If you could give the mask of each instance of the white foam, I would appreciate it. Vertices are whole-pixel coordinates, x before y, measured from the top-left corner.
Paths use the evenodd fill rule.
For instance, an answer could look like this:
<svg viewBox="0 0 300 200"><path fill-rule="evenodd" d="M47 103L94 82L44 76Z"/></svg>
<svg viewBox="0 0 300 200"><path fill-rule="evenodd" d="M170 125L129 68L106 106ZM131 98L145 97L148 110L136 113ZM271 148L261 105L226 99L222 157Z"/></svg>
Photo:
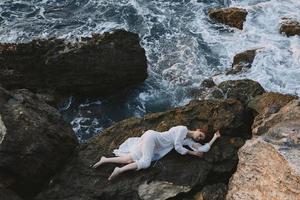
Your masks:
<svg viewBox="0 0 300 200"><path fill-rule="evenodd" d="M249 13L243 31L237 31L228 37L224 37L221 34L218 38L221 45L228 50L228 58L231 62L232 57L237 53L248 49L264 47L257 55L254 61L252 68L245 74L228 76L222 75L214 78L218 82L230 79L236 79L249 78L257 81L262 84L263 87L270 91L275 91L284 93L288 93L300 95L300 64L299 62L300 40L299 36L289 37L279 34L279 30L280 22L282 17L300 18L300 13L296 14L295 10L300 10L300 1L285 1L273 0L266 2L246 6L245 3L251 4L251 1L242 1L242 3L236 2L235 1L234 6L238 6L245 5ZM229 62L224 61L221 65L230 67ZM209 36L206 40L210 40Z"/></svg>

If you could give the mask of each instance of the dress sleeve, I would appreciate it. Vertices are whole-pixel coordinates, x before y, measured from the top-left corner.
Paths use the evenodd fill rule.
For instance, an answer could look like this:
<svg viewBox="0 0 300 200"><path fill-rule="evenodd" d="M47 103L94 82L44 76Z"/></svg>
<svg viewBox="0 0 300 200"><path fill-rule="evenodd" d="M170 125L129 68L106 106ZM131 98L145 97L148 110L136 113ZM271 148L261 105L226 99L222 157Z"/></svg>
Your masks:
<svg viewBox="0 0 300 200"><path fill-rule="evenodd" d="M183 145L183 140L185 139L188 129L187 131L187 127L183 126L182 126L176 130L174 143L174 147L176 151L182 155L186 154L188 151L188 149L184 148Z"/></svg>
<svg viewBox="0 0 300 200"><path fill-rule="evenodd" d="M195 151L202 152L208 152L210 150L210 146L209 143L206 143L203 145L197 142L194 142L194 141L190 139L190 140L187 141L187 145L192 149Z"/></svg>

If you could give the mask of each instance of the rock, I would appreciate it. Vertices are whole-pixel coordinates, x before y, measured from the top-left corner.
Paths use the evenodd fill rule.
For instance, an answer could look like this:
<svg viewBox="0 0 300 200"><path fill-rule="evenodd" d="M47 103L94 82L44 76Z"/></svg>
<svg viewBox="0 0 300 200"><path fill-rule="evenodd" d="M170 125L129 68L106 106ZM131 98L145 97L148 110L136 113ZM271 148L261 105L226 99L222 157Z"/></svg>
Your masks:
<svg viewBox="0 0 300 200"><path fill-rule="evenodd" d="M249 50L239 53L236 55L234 57L232 66L239 64L246 64L250 65L252 64L256 54L256 50L258 49L252 49L250 50Z"/></svg>
<svg viewBox="0 0 300 200"><path fill-rule="evenodd" d="M221 23L228 25L232 27L235 27L241 30L243 29L243 25L244 21L246 21L247 12L245 9L232 7L232 8L211 9L208 12L209 17L218 22Z"/></svg>
<svg viewBox="0 0 300 200"><path fill-rule="evenodd" d="M0 187L1 200L22 200L20 197L13 192L4 188L2 188Z"/></svg>
<svg viewBox="0 0 300 200"><path fill-rule="evenodd" d="M300 35L300 23L298 21L288 18L283 18L281 23L280 30L279 32L282 33L286 34L288 37L291 36Z"/></svg>
<svg viewBox="0 0 300 200"><path fill-rule="evenodd" d="M257 134L259 135L264 133L267 131L271 124L267 125L269 123L269 118L274 116L271 116L276 113L283 107L291 101L297 98L296 96L281 94L279 93L270 92L259 95L254 98L248 103L248 107L254 110L256 116L255 117L254 122L252 126L253 134ZM268 122L266 125L267 120Z"/></svg>
<svg viewBox="0 0 300 200"><path fill-rule="evenodd" d="M237 163L237 150L245 143L242 138L250 135L250 126L247 122L247 114L243 105L237 100L230 99L228 100L194 100L185 106L172 109L165 112L153 113L148 114L143 118L129 118L116 123L107 129L100 135L96 136L89 140L85 144L81 144L65 167L55 176L45 190L34 199L39 200L47 200L54 199L59 200L100 199L104 200L109 199L138 199L159 198L162 200L171 196L176 199L178 195L189 196L193 196L196 191L200 191L204 185L212 185L218 183L226 183L236 167ZM192 130L198 127L212 126L213 131L221 127L223 136L214 144L209 152L201 159L191 156L182 156L173 150L157 162L153 162L149 168L138 171L130 171L121 175L116 179L110 182L106 181L116 164L106 164L100 167L96 170L88 167L97 161L102 156L113 156L112 150L116 148L129 137L141 136L144 131L151 129L159 131L164 131L178 124L186 125ZM145 184L152 188L148 195L144 190ZM157 187L162 184L167 189L162 191L162 187ZM189 190L191 187L194 192L182 193Z"/></svg>
<svg viewBox="0 0 300 200"><path fill-rule="evenodd" d="M227 192L228 186L223 183L217 183L219 184L209 185L205 186L202 190L202 191L196 194L194 200L224 200Z"/></svg>
<svg viewBox="0 0 300 200"><path fill-rule="evenodd" d="M26 90L21 90L10 92L0 87L0 183L6 191L10 190L14 192L25 199L30 199L40 191L43 185L47 183L49 178L60 168L73 151L77 144L77 140L70 125L62 120L62 118L58 111L38 98L38 96ZM1 177L4 173L5 177Z"/></svg>
<svg viewBox="0 0 300 200"><path fill-rule="evenodd" d="M112 33L106 33L102 35L95 34L90 38L82 38L80 42L71 43L64 40L55 38L34 40L28 43L16 44L0 44L0 83L7 89L12 89L25 88L37 93L51 94L56 97L67 96L71 95L84 98L91 97L104 97L123 89L128 88L144 81L147 77L147 63L144 49L140 46L138 35L122 30L118 30Z"/></svg>
<svg viewBox="0 0 300 200"><path fill-rule="evenodd" d="M267 92L260 95L259 95L250 100L247 106L256 111L259 115L267 110L269 110L269 112L274 113L278 112L281 108L291 101L295 99L297 99L297 97L292 95L278 93L276 92Z"/></svg>
<svg viewBox="0 0 300 200"><path fill-rule="evenodd" d="M239 162L237 170L230 180L228 193L225 200L247 200L251 199L260 200L296 200L300 199L300 177L289 164L285 159L272 145L262 141L259 139L255 139L251 140L248 140L244 146L239 151Z"/></svg>
<svg viewBox="0 0 300 200"><path fill-rule="evenodd" d="M299 161L300 153L300 100L296 99L291 101L283 107L276 113L270 115L270 116L263 119L261 124L253 130L254 133L262 135L262 138L266 141L272 144L285 158L291 167L292 166L300 175L300 159Z"/></svg>
<svg viewBox="0 0 300 200"><path fill-rule="evenodd" d="M148 184L147 182L146 182L138 186L138 193L139 197L143 200L156 200L167 199L175 196L179 193L183 192L187 192L191 190L192 189L188 186L179 186L172 184L174 183L163 181L153 181Z"/></svg>
<svg viewBox="0 0 300 200"><path fill-rule="evenodd" d="M222 82L212 91L210 95L214 98L220 99L224 98L226 99L228 98L232 98L237 99L243 102L247 102L256 96L261 94L265 92L265 91L261 85L257 82L249 79L243 79L241 80L230 80Z"/></svg>
<svg viewBox="0 0 300 200"><path fill-rule="evenodd" d="M200 87L194 88L196 87L188 88L186 90L186 94L189 98L194 99L205 99L206 96L210 94L210 93L214 88L216 85L213 80L212 78L207 78L209 79L204 79L200 85Z"/></svg>
<svg viewBox="0 0 300 200"><path fill-rule="evenodd" d="M254 60L256 54L256 50L258 49L251 49L253 50L249 50L239 53L238 54L234 56L232 67L229 71L226 72L226 75L232 74L236 74L242 71L250 68Z"/></svg>
<svg viewBox="0 0 300 200"><path fill-rule="evenodd" d="M261 200L296 200L300 199L300 163L299 159L300 155L300 100L293 96L274 93L267 93L258 96L249 102L249 106L256 110L260 119L260 123L253 129L253 133L261 135L247 141L245 145L239 150L239 162L236 173L231 178L229 184L229 190L226 199L231 200L237 199L242 200L254 199Z"/></svg>
<svg viewBox="0 0 300 200"><path fill-rule="evenodd" d="M13 182L12 178L8 175L2 170L0 170L0 199L3 200L22 200L17 194L9 189L8 188L9 185ZM1 123L1 118L0 121ZM1 134L1 129L0 132Z"/></svg>
<svg viewBox="0 0 300 200"><path fill-rule="evenodd" d="M213 80L214 79L208 78L210 79L206 79L202 81L201 86L202 87L208 88L212 88L212 87L216 86L216 85Z"/></svg>

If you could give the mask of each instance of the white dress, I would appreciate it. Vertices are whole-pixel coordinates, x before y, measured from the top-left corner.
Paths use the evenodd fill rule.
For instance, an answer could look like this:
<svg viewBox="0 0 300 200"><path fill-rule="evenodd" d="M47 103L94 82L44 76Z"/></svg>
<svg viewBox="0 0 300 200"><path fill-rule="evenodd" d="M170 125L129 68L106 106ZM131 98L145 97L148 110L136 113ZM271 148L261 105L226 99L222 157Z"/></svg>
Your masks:
<svg viewBox="0 0 300 200"><path fill-rule="evenodd" d="M140 137L132 137L127 139L120 145L118 149L114 149L113 152L116 156L121 156L130 153L133 159L137 164L137 170L149 167L152 161L157 160L161 158L174 148L179 153L183 155L189 151L182 145L187 145L195 151L201 152L205 152L209 151L210 147L209 143L202 145L198 143L187 137L188 128L185 126L179 125L171 128L168 131L160 132L152 130L148 130Z"/></svg>

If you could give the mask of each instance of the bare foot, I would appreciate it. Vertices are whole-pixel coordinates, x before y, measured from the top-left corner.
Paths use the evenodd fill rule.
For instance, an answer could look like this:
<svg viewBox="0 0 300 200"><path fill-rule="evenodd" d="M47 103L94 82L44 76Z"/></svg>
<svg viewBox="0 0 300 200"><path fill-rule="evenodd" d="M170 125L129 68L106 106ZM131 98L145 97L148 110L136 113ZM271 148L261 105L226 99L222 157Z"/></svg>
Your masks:
<svg viewBox="0 0 300 200"><path fill-rule="evenodd" d="M96 163L91 167L96 168L102 164L105 162L103 161L107 158L104 156L102 156L99 162Z"/></svg>
<svg viewBox="0 0 300 200"><path fill-rule="evenodd" d="M110 181L111 180L120 174L120 172L121 172L119 167L115 167L114 171L112 173L109 177L108 180Z"/></svg>

